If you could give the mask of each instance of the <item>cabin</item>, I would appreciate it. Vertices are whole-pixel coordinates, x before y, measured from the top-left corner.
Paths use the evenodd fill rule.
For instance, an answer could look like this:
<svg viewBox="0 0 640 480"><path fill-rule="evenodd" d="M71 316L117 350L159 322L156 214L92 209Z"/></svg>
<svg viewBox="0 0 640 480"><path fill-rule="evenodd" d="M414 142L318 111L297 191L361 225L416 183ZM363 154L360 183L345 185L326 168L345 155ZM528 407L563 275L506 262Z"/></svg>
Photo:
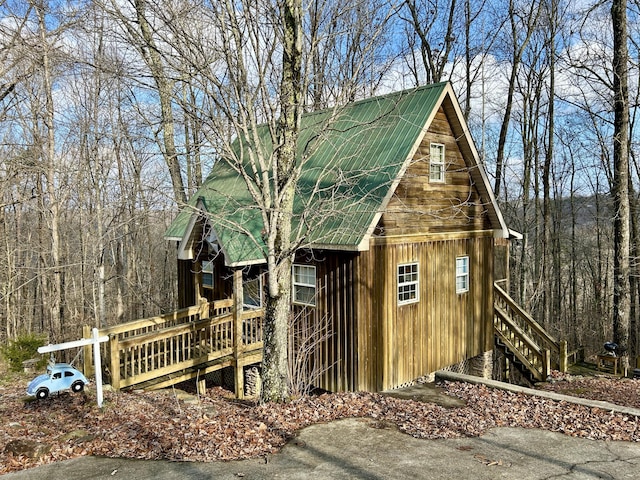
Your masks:
<svg viewBox="0 0 640 480"><path fill-rule="evenodd" d="M444 82L355 102L342 108L307 114L302 119L300 157L304 159L294 207L294 228L304 238L293 265L291 345L311 345L306 354L314 386L331 391L379 391L396 388L444 368L456 368L476 361L490 375L494 345L495 285L506 273L503 250L510 236L450 83ZM219 160L189 206L180 212L165 235L177 245L180 308L233 298L246 312L262 308L266 267L261 219L242 179L224 160Z"/></svg>

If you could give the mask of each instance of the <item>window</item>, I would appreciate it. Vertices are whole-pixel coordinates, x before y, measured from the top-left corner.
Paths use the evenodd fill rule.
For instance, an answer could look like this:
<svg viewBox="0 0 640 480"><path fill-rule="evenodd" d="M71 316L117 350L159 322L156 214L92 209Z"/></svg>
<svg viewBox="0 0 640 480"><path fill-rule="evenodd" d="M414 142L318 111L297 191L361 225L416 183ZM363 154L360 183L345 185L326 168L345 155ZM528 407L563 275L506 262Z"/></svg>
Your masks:
<svg viewBox="0 0 640 480"><path fill-rule="evenodd" d="M211 289L214 288L214 266L213 261L204 261L202 265L202 279L203 287Z"/></svg>
<svg viewBox="0 0 640 480"><path fill-rule="evenodd" d="M249 309L256 308L261 308L263 304L263 286L262 275L251 278L248 277L243 280L243 301L244 307Z"/></svg>
<svg viewBox="0 0 640 480"><path fill-rule="evenodd" d="M315 306L316 302L316 269L314 266L298 265L293 265L293 303L311 306Z"/></svg>
<svg viewBox="0 0 640 480"><path fill-rule="evenodd" d="M445 182L445 146L441 144L432 143L430 146L430 169L429 180L432 182Z"/></svg>
<svg viewBox="0 0 640 480"><path fill-rule="evenodd" d="M466 256L456 258L456 293L463 293L469 291L469 258L470 257Z"/></svg>
<svg viewBox="0 0 640 480"><path fill-rule="evenodd" d="M419 301L419 275L418 271L419 263L411 263L409 264L404 264L398 265L398 305L414 303Z"/></svg>

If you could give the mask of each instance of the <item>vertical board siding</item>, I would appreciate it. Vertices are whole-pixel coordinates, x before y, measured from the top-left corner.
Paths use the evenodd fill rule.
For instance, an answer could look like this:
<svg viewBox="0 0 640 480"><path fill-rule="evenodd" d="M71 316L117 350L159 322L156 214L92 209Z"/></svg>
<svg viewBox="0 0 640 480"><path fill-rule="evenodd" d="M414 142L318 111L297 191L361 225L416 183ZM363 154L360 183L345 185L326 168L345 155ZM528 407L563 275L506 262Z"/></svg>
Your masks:
<svg viewBox="0 0 640 480"><path fill-rule="evenodd" d="M297 320L304 311L304 321L319 328L325 329L325 338L314 347L316 359L321 363L323 372L314 386L331 391L351 391L357 389L358 347L358 326L356 320L356 310L357 284L354 284L354 278L358 278L354 272L358 254L316 251L311 262L305 255L299 256L295 263L312 265L316 267L317 294L315 307L293 307Z"/></svg>
<svg viewBox="0 0 640 480"><path fill-rule="evenodd" d="M492 348L491 326L492 310L492 297L486 293L492 291L492 266L493 239L489 237L468 239L433 241L395 245L377 245L369 251L360 254L358 271L362 278L370 278L370 283L360 282L360 299L371 290L370 300L359 300L359 352L358 389L377 391L397 387L421 376L480 354ZM420 299L417 303L397 306L397 264L419 262L420 282ZM455 278L455 257L469 255L470 277L469 291L461 294L456 293Z"/></svg>
<svg viewBox="0 0 640 480"><path fill-rule="evenodd" d="M196 293L194 285L194 278L192 270L192 260L179 260L178 258L177 263L178 289L178 308L180 309L189 307L196 304Z"/></svg>

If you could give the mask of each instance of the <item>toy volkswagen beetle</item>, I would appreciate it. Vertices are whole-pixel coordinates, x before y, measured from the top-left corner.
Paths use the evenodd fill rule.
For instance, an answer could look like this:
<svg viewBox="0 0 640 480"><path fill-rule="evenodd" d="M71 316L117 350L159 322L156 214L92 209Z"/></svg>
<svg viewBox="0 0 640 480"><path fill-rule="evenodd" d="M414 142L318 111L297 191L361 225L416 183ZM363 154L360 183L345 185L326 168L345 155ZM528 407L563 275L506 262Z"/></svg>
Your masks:
<svg viewBox="0 0 640 480"><path fill-rule="evenodd" d="M81 392L89 382L85 376L80 372L67 363L55 363L47 366L47 373L40 375L31 381L27 388L27 394L35 397L39 399L45 399L52 393L58 392L63 390L70 389L74 392Z"/></svg>

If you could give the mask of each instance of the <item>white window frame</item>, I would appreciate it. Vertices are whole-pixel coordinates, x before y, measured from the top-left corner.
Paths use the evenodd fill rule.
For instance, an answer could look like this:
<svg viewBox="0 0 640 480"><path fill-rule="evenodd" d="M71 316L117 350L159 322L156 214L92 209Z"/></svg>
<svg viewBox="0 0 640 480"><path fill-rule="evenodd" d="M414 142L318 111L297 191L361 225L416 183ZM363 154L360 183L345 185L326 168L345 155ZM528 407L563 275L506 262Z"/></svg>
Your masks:
<svg viewBox="0 0 640 480"><path fill-rule="evenodd" d="M253 278L243 279L243 293L244 309L253 309L262 308L264 304L264 296L263 294L264 290L263 277L263 273ZM257 300L257 304L246 302L250 298L246 293L247 285L254 282L257 282L257 298L254 299Z"/></svg>
<svg viewBox="0 0 640 480"><path fill-rule="evenodd" d="M316 307L316 302L317 289L316 280L316 267L312 265L294 264L292 267L292 294L293 304ZM313 283L297 280L298 277L296 273L303 270L314 273L312 273L313 279ZM314 290L310 301L306 301L307 295L301 300L298 297L298 293L304 289L307 292L309 289ZM303 275L310 278L312 275Z"/></svg>
<svg viewBox="0 0 640 480"><path fill-rule="evenodd" d="M207 260L202 262L202 288L213 289L215 286L215 280L214 273L215 269L213 260ZM211 275L211 282L207 283L205 280L205 275Z"/></svg>
<svg viewBox="0 0 640 480"><path fill-rule="evenodd" d="M410 263L397 264L397 299L398 305L406 305L419 302L420 297L419 278L419 262L412 262Z"/></svg>
<svg viewBox="0 0 640 480"><path fill-rule="evenodd" d="M433 183L445 183L445 173L446 169L445 162L445 145L437 143L430 143L429 181ZM433 174L436 170L437 166L437 174Z"/></svg>
<svg viewBox="0 0 640 480"><path fill-rule="evenodd" d="M469 255L456 257L456 293L464 293L469 291L470 280L469 269Z"/></svg>

